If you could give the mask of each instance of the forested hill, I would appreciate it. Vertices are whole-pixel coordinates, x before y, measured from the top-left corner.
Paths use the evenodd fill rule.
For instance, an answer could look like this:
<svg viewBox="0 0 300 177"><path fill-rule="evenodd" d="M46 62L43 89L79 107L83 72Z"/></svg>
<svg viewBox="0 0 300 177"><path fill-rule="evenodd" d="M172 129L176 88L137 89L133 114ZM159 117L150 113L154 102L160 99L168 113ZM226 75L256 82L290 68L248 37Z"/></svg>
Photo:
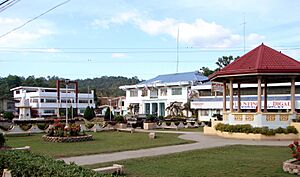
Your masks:
<svg viewBox="0 0 300 177"><path fill-rule="evenodd" d="M79 92L87 92L89 87L90 90L96 90L97 96L120 96L125 95L125 92L119 89L119 86L124 85L129 85L136 84L142 82L136 77L128 78L120 76L114 77L116 76L103 76L99 78L87 79L82 79L78 80ZM51 87L56 88L56 80L60 79L64 81L64 78L60 78L56 76L50 77L49 75L47 78L41 77L36 78L33 76L26 77L28 78L12 75L5 77L0 77L0 98L12 98L12 93L9 89L20 86L24 86L47 87Z"/></svg>

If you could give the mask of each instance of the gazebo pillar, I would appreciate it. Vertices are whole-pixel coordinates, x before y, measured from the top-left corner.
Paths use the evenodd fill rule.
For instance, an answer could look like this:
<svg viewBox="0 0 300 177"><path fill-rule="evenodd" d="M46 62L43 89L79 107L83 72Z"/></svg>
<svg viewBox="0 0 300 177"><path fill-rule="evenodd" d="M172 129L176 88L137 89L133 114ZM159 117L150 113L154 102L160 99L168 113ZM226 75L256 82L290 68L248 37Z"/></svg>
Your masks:
<svg viewBox="0 0 300 177"><path fill-rule="evenodd" d="M264 87L264 112L267 112L267 83L265 80Z"/></svg>
<svg viewBox="0 0 300 177"><path fill-rule="evenodd" d="M257 98L257 112L260 113L261 113L261 92L262 94L261 85L261 78L259 75L258 79L258 83Z"/></svg>
<svg viewBox="0 0 300 177"><path fill-rule="evenodd" d="M223 116L225 112L226 114L226 81L224 81L223 84Z"/></svg>
<svg viewBox="0 0 300 177"><path fill-rule="evenodd" d="M291 101L290 99L291 103L291 113L295 113L295 80L294 76L291 80Z"/></svg>
<svg viewBox="0 0 300 177"><path fill-rule="evenodd" d="M241 102L240 89L240 85L241 85L239 81L238 86L238 90L237 94L238 98L238 112L241 112Z"/></svg>
<svg viewBox="0 0 300 177"><path fill-rule="evenodd" d="M232 114L233 110L233 79L230 79L230 111Z"/></svg>

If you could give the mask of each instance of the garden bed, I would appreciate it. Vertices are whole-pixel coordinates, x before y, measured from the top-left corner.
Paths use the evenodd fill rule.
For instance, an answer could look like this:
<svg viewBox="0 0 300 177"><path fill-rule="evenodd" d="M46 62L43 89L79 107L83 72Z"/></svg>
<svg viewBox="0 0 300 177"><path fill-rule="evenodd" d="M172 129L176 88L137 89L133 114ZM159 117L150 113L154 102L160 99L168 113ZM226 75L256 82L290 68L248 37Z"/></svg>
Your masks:
<svg viewBox="0 0 300 177"><path fill-rule="evenodd" d="M283 163L283 170L286 172L290 172L288 173L300 175L300 162L296 159L291 159L289 160L288 160L284 162Z"/></svg>
<svg viewBox="0 0 300 177"><path fill-rule="evenodd" d="M60 143L60 142L64 143L75 142L92 141L93 140L93 136L91 135L76 136L64 137L56 137L44 135L42 137L44 141L52 142L56 142Z"/></svg>

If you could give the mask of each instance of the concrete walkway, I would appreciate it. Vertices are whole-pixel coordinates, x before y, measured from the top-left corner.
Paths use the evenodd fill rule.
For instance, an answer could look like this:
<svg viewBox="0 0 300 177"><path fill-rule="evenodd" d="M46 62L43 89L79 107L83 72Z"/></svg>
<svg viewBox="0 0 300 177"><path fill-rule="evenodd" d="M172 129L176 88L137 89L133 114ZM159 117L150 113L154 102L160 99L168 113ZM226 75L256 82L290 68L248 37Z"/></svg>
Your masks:
<svg viewBox="0 0 300 177"><path fill-rule="evenodd" d="M176 145L160 147L146 149L134 150L119 152L104 154L100 154L81 156L62 158L61 159L68 163L73 162L79 165L88 165L92 164L108 162L122 160L136 158L153 156L162 155L180 152L201 149L217 147L229 145L234 145L238 144L245 145L255 145L278 146L288 146L292 141L263 141L245 140L241 140L225 139L220 137L214 136L206 136L200 132L189 132L167 131L154 131L161 133L173 133L182 134L179 138L196 141L195 143L190 144ZM143 132L147 132L149 131L140 130Z"/></svg>

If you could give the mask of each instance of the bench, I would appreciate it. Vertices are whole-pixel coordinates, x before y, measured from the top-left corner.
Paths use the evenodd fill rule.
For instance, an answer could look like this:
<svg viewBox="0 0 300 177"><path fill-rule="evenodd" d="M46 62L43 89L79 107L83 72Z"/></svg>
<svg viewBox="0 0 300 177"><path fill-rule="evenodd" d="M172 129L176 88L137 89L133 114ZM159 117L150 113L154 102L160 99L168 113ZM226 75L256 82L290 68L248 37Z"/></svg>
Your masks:
<svg viewBox="0 0 300 177"><path fill-rule="evenodd" d="M133 128L129 128L121 129L123 128L118 128L117 131L122 132L127 132L134 133L135 131L135 129Z"/></svg>
<svg viewBox="0 0 300 177"><path fill-rule="evenodd" d="M124 174L124 166L122 165L117 164L113 164L113 166L105 167L94 169L92 170L97 172L99 173L103 173L116 174L120 174L118 175Z"/></svg>

